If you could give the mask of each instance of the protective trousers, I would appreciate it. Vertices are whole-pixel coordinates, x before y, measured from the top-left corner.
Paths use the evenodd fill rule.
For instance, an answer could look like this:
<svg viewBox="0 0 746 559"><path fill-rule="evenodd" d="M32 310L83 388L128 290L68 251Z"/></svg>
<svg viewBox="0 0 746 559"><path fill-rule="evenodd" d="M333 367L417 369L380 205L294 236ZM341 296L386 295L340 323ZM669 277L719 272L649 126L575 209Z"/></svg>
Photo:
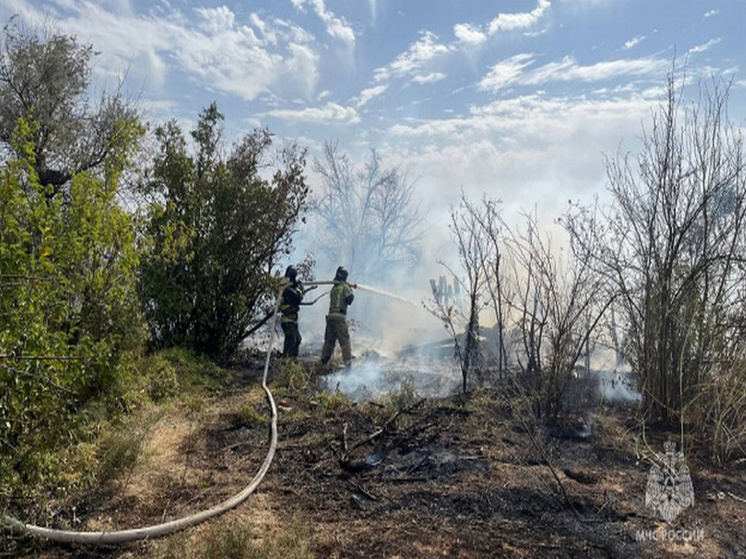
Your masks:
<svg viewBox="0 0 746 559"><path fill-rule="evenodd" d="M284 334L283 357L298 357L299 346L302 338L299 332L298 323L291 321L283 321L281 324Z"/></svg>
<svg viewBox="0 0 746 559"><path fill-rule="evenodd" d="M352 361L351 346L347 320L342 317L333 317L327 316L324 342L321 359L322 364L328 363L333 353L337 340L342 350L343 358L346 367L350 367Z"/></svg>

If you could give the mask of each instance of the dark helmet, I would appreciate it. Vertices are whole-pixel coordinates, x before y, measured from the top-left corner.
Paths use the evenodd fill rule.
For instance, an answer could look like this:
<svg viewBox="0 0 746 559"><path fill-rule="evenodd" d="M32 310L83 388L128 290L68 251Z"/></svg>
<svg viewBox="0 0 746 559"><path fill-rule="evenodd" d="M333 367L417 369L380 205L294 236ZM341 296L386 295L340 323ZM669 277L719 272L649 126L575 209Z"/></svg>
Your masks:
<svg viewBox="0 0 746 559"><path fill-rule="evenodd" d="M297 270L294 266L290 265L286 268L285 275L285 277L290 279L291 281L295 281L297 276Z"/></svg>
<svg viewBox="0 0 746 559"><path fill-rule="evenodd" d="M343 266L339 266L336 271L336 274L334 280L337 281L346 281L348 277L348 272Z"/></svg>

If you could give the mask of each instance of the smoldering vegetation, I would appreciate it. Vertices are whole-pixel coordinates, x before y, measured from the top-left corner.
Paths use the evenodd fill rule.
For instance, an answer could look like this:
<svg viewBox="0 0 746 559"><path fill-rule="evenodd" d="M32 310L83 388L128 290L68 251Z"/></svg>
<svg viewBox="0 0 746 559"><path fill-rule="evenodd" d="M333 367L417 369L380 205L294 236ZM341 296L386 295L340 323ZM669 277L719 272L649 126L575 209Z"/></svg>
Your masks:
<svg viewBox="0 0 746 559"><path fill-rule="evenodd" d="M327 375L322 385L362 400L408 383L426 395L467 392L480 386L502 386L527 406L540 423L557 424L578 412L576 393L590 390L586 411L605 403L636 408L642 433L651 426L682 426L683 445L720 463L744 457L746 407L743 314L746 192L742 132L727 121L728 85L716 81L701 86L705 92L697 103L685 107L676 101L682 90L672 75L659 110L643 130L643 145L639 154L619 153L606 159L608 190L593 207L572 203L554 226L539 223L535 214L505 215L500 201L488 196L475 200L463 195L450 212L450 249L426 260L433 235L443 224L428 223L413 198L412 184L403 168L387 168L375 151L362 166L355 166L336 144L327 144L323 158L314 164L322 182L311 204L310 226L301 232L308 247L324 247L315 254L315 270L333 270L339 263L349 267L352 281L376 287L396 296L358 291L350 315L357 358L351 370ZM303 326L307 353L313 353L323 329L323 302L304 311Z"/></svg>

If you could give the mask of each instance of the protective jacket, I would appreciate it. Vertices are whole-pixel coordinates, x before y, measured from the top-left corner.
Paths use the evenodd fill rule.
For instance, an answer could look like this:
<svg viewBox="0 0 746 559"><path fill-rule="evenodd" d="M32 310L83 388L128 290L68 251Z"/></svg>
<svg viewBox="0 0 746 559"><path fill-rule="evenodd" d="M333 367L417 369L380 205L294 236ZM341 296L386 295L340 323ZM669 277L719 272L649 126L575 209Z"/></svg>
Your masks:
<svg viewBox="0 0 746 559"><path fill-rule="evenodd" d="M298 282L294 282L283 290L281 303L279 310L282 315L281 320L282 323L298 321L299 306L302 301L304 294L304 287Z"/></svg>
<svg viewBox="0 0 746 559"><path fill-rule="evenodd" d="M347 283L342 282L334 284L330 292L330 305L328 318L338 318L345 319L348 305L352 304L354 297L352 290Z"/></svg>

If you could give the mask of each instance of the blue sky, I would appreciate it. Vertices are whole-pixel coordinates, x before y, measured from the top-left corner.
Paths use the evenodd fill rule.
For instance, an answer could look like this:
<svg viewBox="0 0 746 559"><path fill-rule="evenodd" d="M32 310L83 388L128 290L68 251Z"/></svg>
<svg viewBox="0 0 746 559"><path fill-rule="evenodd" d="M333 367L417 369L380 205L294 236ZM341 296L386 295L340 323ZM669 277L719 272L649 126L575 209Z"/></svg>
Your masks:
<svg viewBox="0 0 746 559"><path fill-rule="evenodd" d="M374 146L390 164L402 164L417 181L418 196L441 218L462 188L470 195L502 198L508 208L534 208L549 219L559 216L570 198L588 200L605 187L603 155L637 147L642 126L659 100L674 55L691 82L684 91L694 99L699 78L717 75L732 81L731 117L739 127L746 124L746 2L742 0L292 0L233 1L131 0L72 1L2 0L0 14L3 20L15 13L30 23L47 20L100 51L93 74L97 87L112 87L124 74L127 94L138 101L152 123L175 117L190 127L200 109L215 99L226 118L229 137L236 137L258 126L266 126L279 137L296 138L316 155L324 140L338 139L342 148L358 159Z"/></svg>

